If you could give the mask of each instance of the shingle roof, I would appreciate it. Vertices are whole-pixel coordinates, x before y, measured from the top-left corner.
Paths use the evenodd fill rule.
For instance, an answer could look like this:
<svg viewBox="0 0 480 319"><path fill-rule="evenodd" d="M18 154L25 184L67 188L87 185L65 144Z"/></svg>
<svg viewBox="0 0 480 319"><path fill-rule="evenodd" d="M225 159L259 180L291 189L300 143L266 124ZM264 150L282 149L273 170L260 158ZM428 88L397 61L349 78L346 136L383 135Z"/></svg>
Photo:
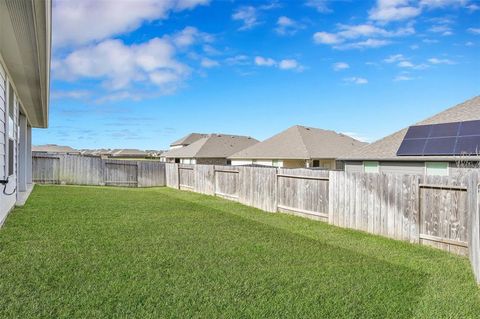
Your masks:
<svg viewBox="0 0 480 319"><path fill-rule="evenodd" d="M258 143L256 139L250 137L233 135L217 134L211 134L206 137L204 137L189 145L178 149L173 149L162 154L162 157L171 158L225 158L241 150Z"/></svg>
<svg viewBox="0 0 480 319"><path fill-rule="evenodd" d="M189 145L200 139L208 136L208 134L196 133L192 133L185 136L178 140L171 143L170 146Z"/></svg>
<svg viewBox="0 0 480 319"><path fill-rule="evenodd" d="M73 154L78 154L81 152L69 146L64 146L53 144L47 144L45 145L32 146L32 152L47 153L57 153L68 154L66 153Z"/></svg>
<svg viewBox="0 0 480 319"><path fill-rule="evenodd" d="M417 160L455 160L459 157L451 156L397 156L396 153L408 129L407 127L399 131L381 139L371 144L361 148L343 157L342 160L375 160L379 159L386 160L406 161ZM420 125L435 124L476 120L480 120L480 95L446 110L422 121L413 125ZM478 160L478 157L473 158Z"/></svg>
<svg viewBox="0 0 480 319"><path fill-rule="evenodd" d="M139 157L140 156L146 156L147 154L145 151L136 149L121 149L117 150L113 150L110 154L114 157L131 156Z"/></svg>
<svg viewBox="0 0 480 319"><path fill-rule="evenodd" d="M350 137L346 135L329 130L325 130L316 128L312 128L296 125L264 141L228 157L232 159L319 159L323 158L328 159L336 158L354 149L362 146L366 144Z"/></svg>

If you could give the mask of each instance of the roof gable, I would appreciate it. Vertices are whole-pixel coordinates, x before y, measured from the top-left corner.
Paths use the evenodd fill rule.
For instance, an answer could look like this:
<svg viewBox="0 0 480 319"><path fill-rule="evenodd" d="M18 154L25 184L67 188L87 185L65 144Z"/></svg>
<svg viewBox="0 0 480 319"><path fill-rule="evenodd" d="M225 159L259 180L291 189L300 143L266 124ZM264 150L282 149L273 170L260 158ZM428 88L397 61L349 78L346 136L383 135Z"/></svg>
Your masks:
<svg viewBox="0 0 480 319"><path fill-rule="evenodd" d="M366 144L345 135L333 131L307 127L297 125L291 127L284 131L266 140L233 155L229 158L236 159L302 159L325 158L336 158L344 154L353 148L361 147Z"/></svg>

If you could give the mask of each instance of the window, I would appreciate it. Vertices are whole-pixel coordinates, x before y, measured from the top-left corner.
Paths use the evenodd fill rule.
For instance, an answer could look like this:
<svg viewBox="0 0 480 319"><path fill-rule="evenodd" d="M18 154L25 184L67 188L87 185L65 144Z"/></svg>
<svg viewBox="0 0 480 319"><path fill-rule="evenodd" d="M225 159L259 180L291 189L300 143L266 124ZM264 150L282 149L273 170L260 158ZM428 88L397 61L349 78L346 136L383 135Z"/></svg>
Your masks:
<svg viewBox="0 0 480 319"><path fill-rule="evenodd" d="M14 170L15 162L14 158L15 146L15 125L14 121L15 107L16 99L14 95L13 87L9 84L8 99L8 144L7 155L8 167L7 176L10 176L14 174Z"/></svg>
<svg viewBox="0 0 480 319"><path fill-rule="evenodd" d="M320 167L320 161L318 160L313 160L312 165L312 167Z"/></svg>
<svg viewBox="0 0 480 319"><path fill-rule="evenodd" d="M379 173L379 162L375 161L364 161L363 164L364 168L364 172L367 173Z"/></svg>
<svg viewBox="0 0 480 319"><path fill-rule="evenodd" d="M272 160L272 166L276 167L280 167L281 165L280 166L280 161L278 160Z"/></svg>
<svg viewBox="0 0 480 319"><path fill-rule="evenodd" d="M175 163L180 163L180 159L179 158L175 158Z"/></svg>
<svg viewBox="0 0 480 319"><path fill-rule="evenodd" d="M447 162L427 162L425 163L425 167L426 175L429 176L448 176L449 174L449 163Z"/></svg>
<svg viewBox="0 0 480 319"><path fill-rule="evenodd" d="M231 163L231 160L227 159L227 165L231 165L232 161Z"/></svg>

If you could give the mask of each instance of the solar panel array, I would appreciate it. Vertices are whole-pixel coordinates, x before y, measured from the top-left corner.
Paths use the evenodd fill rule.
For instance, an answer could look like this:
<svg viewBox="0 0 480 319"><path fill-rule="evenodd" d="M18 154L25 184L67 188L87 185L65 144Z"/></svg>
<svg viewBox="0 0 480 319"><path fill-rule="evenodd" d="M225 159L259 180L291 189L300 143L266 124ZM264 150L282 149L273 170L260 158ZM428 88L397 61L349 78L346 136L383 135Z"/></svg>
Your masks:
<svg viewBox="0 0 480 319"><path fill-rule="evenodd" d="M480 155L480 120L427 125L410 126L397 152L397 156L434 156L447 155L451 156L456 155Z"/></svg>

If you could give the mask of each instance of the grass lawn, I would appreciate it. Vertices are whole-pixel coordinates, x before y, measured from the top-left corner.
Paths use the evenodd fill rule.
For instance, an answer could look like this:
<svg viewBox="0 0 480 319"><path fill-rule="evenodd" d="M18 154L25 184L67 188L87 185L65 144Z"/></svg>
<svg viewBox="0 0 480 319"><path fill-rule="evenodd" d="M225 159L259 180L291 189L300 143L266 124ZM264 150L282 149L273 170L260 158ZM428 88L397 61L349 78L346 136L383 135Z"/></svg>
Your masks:
<svg viewBox="0 0 480 319"><path fill-rule="evenodd" d="M302 317L323 318L480 318L480 290L476 285L467 259L425 247L386 239L284 214L271 214L218 198L164 188L141 189L59 186L37 186L26 205L13 211L0 231L0 317L7 318L100 318L104 317L143 318L218 318Z"/></svg>

